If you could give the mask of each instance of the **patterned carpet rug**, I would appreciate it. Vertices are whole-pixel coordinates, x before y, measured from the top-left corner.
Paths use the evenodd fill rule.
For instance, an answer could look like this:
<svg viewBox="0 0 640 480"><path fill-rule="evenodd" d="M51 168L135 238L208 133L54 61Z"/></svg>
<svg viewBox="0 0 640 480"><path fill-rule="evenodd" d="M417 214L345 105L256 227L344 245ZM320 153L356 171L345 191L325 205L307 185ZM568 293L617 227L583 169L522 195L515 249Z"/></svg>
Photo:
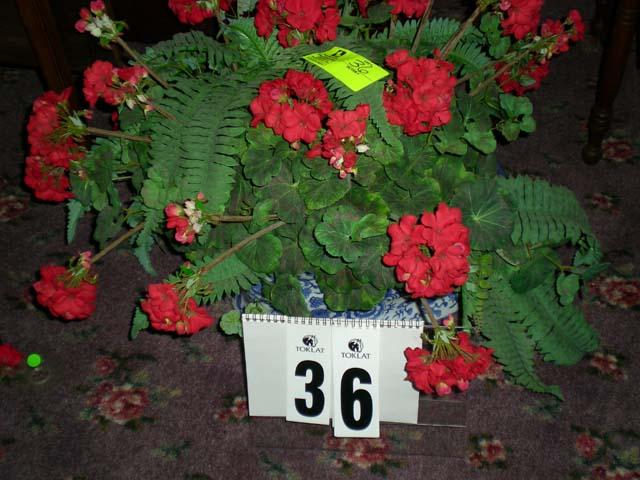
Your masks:
<svg viewBox="0 0 640 480"><path fill-rule="evenodd" d="M185 479L311 478L470 479L640 479L640 361L636 349L640 342L640 289L638 248L640 235L640 172L640 75L630 62L615 109L614 125L605 143L605 159L595 166L584 166L579 154L586 137L586 121L594 96L600 52L597 42L590 37L554 62L544 87L532 96L539 130L498 151L499 160L508 172L528 173L571 188L586 208L612 268L592 283L583 303L586 316L601 334L601 350L571 367L543 366L539 371L545 381L560 385L567 399L563 402L529 392L510 384L496 367L456 402L464 428L384 426L380 440L333 439L326 428L248 417L241 347L239 341L227 339L214 328L186 340L143 332L134 342L127 340L133 305L151 279L127 249L121 249L102 263L97 311L88 321L66 323L52 319L34 305L30 287L41 264L62 262L89 245L91 219L85 218L72 245L65 244L65 206L36 203L22 187L26 119L32 102L44 89L33 71L0 68L0 218L1 226L0 342L9 342L25 353L38 352L44 360L40 372L24 369L3 377L0 383L0 479ZM557 18L576 5L590 18L592 0L548 2L546 14ZM180 259L158 251L160 279L173 270ZM212 312L218 316L226 309L222 304Z"/></svg>

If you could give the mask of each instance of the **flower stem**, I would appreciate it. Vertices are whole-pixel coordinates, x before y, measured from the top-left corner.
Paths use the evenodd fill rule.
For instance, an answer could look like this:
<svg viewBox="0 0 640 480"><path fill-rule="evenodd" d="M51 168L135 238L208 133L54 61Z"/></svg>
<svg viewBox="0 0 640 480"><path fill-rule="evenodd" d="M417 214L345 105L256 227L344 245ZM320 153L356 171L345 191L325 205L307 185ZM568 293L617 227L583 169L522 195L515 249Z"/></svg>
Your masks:
<svg viewBox="0 0 640 480"><path fill-rule="evenodd" d="M420 24L417 31L416 35L415 35L411 49L411 54L414 55L420 42L421 37L423 32L425 28L432 10L433 4L435 0L430 0L428 5L420 21Z"/></svg>
<svg viewBox="0 0 640 480"><path fill-rule="evenodd" d="M248 215L212 215L209 217L209 221L214 224L225 223L232 223L247 222L253 220L254 216ZM269 220L277 220L279 216L275 215L270 215L266 218Z"/></svg>
<svg viewBox="0 0 640 480"><path fill-rule="evenodd" d="M143 229L145 223L141 223L131 229L121 236L114 240L92 258L91 263L94 264L122 243L138 232Z"/></svg>
<svg viewBox="0 0 640 480"><path fill-rule="evenodd" d="M169 88L169 84L153 70L143 61L141 56L126 43L123 39L116 35L115 39L116 43L133 59L147 70L152 78L154 78L161 86L165 88Z"/></svg>
<svg viewBox="0 0 640 480"><path fill-rule="evenodd" d="M420 303L424 312L426 313L429 320L432 325L435 329L440 328L440 325L433 312L433 311L425 298L421 298Z"/></svg>
<svg viewBox="0 0 640 480"><path fill-rule="evenodd" d="M216 266L243 248L250 243L278 228L286 224L283 221L279 221L266 227L246 238L241 241L221 254L209 263L201 268L198 274L200 275L204 275Z"/></svg>
<svg viewBox="0 0 640 480"><path fill-rule="evenodd" d="M170 120L176 120L176 117L172 114L163 108L156 104L153 104L153 110L157 111L159 114L166 118Z"/></svg>
<svg viewBox="0 0 640 480"><path fill-rule="evenodd" d="M490 84L494 81L501 75L509 69L527 55L530 53L526 50L517 55L512 61L506 64L497 71L490 77L479 84L469 95L472 97L476 95L486 88Z"/></svg>
<svg viewBox="0 0 640 480"><path fill-rule="evenodd" d="M108 137L112 137L141 142L148 143L152 141L150 137L142 136L131 135L120 131L114 131L92 127L87 127L86 130L87 133L95 136Z"/></svg>
<svg viewBox="0 0 640 480"><path fill-rule="evenodd" d="M484 8L479 4L469 17L460 27L456 33L450 38L443 48L441 56L442 59L446 59L449 53L452 51L462 38L466 32L473 24Z"/></svg>

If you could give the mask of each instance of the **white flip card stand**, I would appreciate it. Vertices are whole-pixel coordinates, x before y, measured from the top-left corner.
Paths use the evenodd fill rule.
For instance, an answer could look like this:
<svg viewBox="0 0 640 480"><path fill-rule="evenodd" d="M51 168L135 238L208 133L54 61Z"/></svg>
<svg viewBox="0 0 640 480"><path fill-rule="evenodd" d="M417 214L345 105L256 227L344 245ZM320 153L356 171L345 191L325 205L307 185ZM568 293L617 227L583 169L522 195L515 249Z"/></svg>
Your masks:
<svg viewBox="0 0 640 480"><path fill-rule="evenodd" d="M417 347L421 345L420 335L423 325L421 321L290 317L279 315L245 314L243 318L243 327L249 410L251 416L285 417L290 421L327 425L332 420L335 437L379 437L379 421L417 424L419 393L406 381L404 349L408 347Z"/></svg>

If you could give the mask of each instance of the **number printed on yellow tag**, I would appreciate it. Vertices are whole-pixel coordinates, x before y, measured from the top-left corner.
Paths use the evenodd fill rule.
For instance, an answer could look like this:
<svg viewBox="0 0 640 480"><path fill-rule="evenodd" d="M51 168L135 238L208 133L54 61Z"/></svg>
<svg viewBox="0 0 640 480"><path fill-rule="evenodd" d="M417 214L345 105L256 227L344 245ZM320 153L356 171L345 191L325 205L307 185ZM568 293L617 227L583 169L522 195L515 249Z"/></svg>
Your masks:
<svg viewBox="0 0 640 480"><path fill-rule="evenodd" d="M307 55L303 57L307 61L323 69L345 84L349 88L354 91L358 91L387 76L389 73L363 56L349 50L339 47L334 47L329 50L319 53Z"/></svg>

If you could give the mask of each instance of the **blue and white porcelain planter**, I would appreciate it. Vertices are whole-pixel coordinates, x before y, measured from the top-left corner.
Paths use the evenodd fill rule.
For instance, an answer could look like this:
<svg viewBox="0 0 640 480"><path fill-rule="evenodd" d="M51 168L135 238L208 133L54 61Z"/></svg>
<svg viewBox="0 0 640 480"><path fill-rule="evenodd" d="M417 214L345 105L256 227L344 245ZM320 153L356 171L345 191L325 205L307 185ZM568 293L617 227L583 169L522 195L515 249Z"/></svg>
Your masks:
<svg viewBox="0 0 640 480"><path fill-rule="evenodd" d="M312 317L317 318L350 318L363 319L372 318L386 320L391 320L401 318L410 320L423 318L416 301L395 290L389 290L383 301L371 310L367 311L355 311L335 312L328 309L324 302L322 293L312 274L306 273L299 276L305 301ZM279 314L262 295L261 286L257 285L248 291L234 297L233 302L236 309L243 311L245 306L249 303L260 303L266 313ZM456 315L458 308L458 294L450 294L446 296L427 300L437 319L441 320L451 315Z"/></svg>

